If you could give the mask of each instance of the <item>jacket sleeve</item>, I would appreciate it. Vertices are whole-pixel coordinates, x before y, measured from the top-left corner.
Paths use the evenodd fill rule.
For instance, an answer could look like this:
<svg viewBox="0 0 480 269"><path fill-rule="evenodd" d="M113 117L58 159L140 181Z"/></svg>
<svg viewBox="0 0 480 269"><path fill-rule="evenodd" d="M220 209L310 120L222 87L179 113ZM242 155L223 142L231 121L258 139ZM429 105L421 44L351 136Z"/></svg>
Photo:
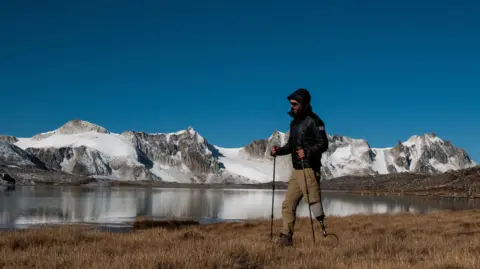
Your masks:
<svg viewBox="0 0 480 269"><path fill-rule="evenodd" d="M292 152L291 149L290 140L288 140L286 144L283 146L278 148L276 152L276 155L279 156L286 155Z"/></svg>
<svg viewBox="0 0 480 269"><path fill-rule="evenodd" d="M317 154L321 154L326 151L327 151L329 146L328 142L328 138L325 130L325 126L322 120L318 119L316 120L312 120L309 125L308 127L308 131L312 137L313 139L311 142L306 145L304 151L306 156L310 156L312 153Z"/></svg>

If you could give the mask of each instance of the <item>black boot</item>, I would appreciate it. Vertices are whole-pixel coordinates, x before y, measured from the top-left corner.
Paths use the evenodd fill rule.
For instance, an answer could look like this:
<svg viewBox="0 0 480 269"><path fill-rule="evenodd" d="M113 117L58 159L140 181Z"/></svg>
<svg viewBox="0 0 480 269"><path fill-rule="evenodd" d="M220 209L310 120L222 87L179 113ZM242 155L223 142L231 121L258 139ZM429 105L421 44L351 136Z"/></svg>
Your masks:
<svg viewBox="0 0 480 269"><path fill-rule="evenodd" d="M292 235L287 235L280 233L280 237L278 241L278 245L279 244L282 246L292 246L293 244L293 240Z"/></svg>

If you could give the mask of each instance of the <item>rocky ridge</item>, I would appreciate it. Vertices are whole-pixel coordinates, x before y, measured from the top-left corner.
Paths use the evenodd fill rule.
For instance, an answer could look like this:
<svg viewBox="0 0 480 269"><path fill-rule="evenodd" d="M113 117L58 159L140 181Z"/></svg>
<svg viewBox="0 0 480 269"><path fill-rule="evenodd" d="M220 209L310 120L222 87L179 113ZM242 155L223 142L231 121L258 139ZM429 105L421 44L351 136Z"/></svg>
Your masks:
<svg viewBox="0 0 480 269"><path fill-rule="evenodd" d="M0 137L4 150L0 152L0 162L9 165L32 165L37 168L63 172L70 175L125 180L141 180L190 182L203 183L258 183L271 181L272 161L269 150L272 146L285 144L288 138L288 132L275 131L266 139L256 140L240 149L225 149L211 144L191 127L175 133L149 133L134 131L126 131L120 134L112 133L105 128L86 121L74 120L67 123L55 130L36 135L31 138L19 138L8 136ZM350 175L373 175L408 172L433 174L475 166L476 164L463 149L455 148L451 142L442 140L434 134L426 134L413 137L390 148L372 148L366 140L328 134L329 148L322 158L322 170L323 180ZM277 181L287 181L291 168L290 156L277 157Z"/></svg>
<svg viewBox="0 0 480 269"><path fill-rule="evenodd" d="M215 158L214 149L210 144L191 127L176 133L169 133L149 134L142 132L128 131L120 134L133 144L141 160L146 166L152 168L155 164L158 170L162 170L161 167L169 168L163 170L171 170L175 171L177 175L182 174L186 178L197 180L204 182L213 174L217 174L222 166L220 162Z"/></svg>
<svg viewBox="0 0 480 269"><path fill-rule="evenodd" d="M477 165L463 149L457 148L449 141L442 140L434 133L429 133L422 135L414 135L404 142L399 141L393 148L372 148L366 140L336 135L328 135L329 149L322 156L322 178L327 179L352 175L375 175L406 172L414 173L437 174L449 171L473 167ZM274 145L285 144L289 134L276 131L273 135L266 139L254 141L245 147L245 151L251 156L270 159L269 150ZM289 164L290 157L278 157L283 171L288 173L291 168Z"/></svg>
<svg viewBox="0 0 480 269"><path fill-rule="evenodd" d="M18 139L16 137L12 136L4 135L0 135L0 141L5 141L9 143L14 143L18 141Z"/></svg>

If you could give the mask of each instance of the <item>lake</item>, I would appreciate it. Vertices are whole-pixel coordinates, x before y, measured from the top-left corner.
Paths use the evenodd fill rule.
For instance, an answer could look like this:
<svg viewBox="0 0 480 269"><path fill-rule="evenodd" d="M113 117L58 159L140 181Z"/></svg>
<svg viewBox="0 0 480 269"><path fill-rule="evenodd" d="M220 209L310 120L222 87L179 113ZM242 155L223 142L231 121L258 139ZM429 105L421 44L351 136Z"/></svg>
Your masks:
<svg viewBox="0 0 480 269"><path fill-rule="evenodd" d="M172 217L191 218L206 222L228 220L270 218L272 191L267 189L223 189L177 188L109 187L36 186L18 186L13 190L0 189L0 228L25 228L40 224L77 223L121 224L127 221L132 221L139 215L157 218L168 218ZM422 213L432 212L440 210L454 210L480 208L479 201L460 198L430 198L418 196L377 196L331 192L323 192L323 202L327 215L344 216L354 214L389 213L409 212ZM286 190L276 190L274 198L274 217L281 217L281 206ZM308 216L308 207L302 202L297 212L297 216Z"/></svg>

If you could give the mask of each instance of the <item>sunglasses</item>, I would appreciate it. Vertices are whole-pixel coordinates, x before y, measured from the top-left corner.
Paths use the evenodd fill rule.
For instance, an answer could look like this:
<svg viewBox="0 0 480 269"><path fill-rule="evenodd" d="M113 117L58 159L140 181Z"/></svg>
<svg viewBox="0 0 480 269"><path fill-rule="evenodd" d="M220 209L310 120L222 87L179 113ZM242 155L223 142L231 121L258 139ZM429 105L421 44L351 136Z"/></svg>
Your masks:
<svg viewBox="0 0 480 269"><path fill-rule="evenodd" d="M294 107L298 106L300 104L296 102L290 102L290 105Z"/></svg>

